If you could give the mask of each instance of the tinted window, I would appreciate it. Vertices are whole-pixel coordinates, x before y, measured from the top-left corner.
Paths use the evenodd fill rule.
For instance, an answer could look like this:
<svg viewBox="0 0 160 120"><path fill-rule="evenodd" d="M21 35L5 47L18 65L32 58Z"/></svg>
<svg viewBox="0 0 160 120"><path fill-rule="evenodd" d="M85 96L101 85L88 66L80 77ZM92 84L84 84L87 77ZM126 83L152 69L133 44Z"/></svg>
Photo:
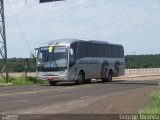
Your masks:
<svg viewBox="0 0 160 120"><path fill-rule="evenodd" d="M105 55L105 49L104 45L96 45L97 53L97 57L104 57Z"/></svg>
<svg viewBox="0 0 160 120"><path fill-rule="evenodd" d="M124 51L122 45L120 48L120 58L123 58L124 56Z"/></svg>
<svg viewBox="0 0 160 120"><path fill-rule="evenodd" d="M113 48L114 56L112 57L117 58L123 58L124 56L123 47L121 46L115 46L113 47L114 49Z"/></svg>
<svg viewBox="0 0 160 120"><path fill-rule="evenodd" d="M113 51L112 56L113 58L117 58L118 56L118 47L116 46L112 46L112 53Z"/></svg>
<svg viewBox="0 0 160 120"><path fill-rule="evenodd" d="M72 67L76 62L77 56L76 58L77 54L77 50L78 44L77 42L72 44L71 43L70 49L74 50L73 51L72 55L69 50L69 54L70 52L69 57L70 55L69 60L69 67Z"/></svg>
<svg viewBox="0 0 160 120"><path fill-rule="evenodd" d="M105 56L109 58L111 58L113 56L112 53L113 49L112 51L112 46L110 45L106 45L105 50Z"/></svg>
<svg viewBox="0 0 160 120"><path fill-rule="evenodd" d="M96 57L97 55L96 45L92 43L89 43L88 46L88 56L91 57Z"/></svg>
<svg viewBox="0 0 160 120"><path fill-rule="evenodd" d="M116 46L110 45L106 45L105 48L105 57L112 58L123 58L124 57L124 53L123 48L122 46Z"/></svg>
<svg viewBox="0 0 160 120"><path fill-rule="evenodd" d="M73 49L74 54L76 57L78 45L78 42L71 44L70 48Z"/></svg>
<svg viewBox="0 0 160 120"><path fill-rule="evenodd" d="M80 42L78 46L78 58L81 58L88 57L88 43L84 42Z"/></svg>

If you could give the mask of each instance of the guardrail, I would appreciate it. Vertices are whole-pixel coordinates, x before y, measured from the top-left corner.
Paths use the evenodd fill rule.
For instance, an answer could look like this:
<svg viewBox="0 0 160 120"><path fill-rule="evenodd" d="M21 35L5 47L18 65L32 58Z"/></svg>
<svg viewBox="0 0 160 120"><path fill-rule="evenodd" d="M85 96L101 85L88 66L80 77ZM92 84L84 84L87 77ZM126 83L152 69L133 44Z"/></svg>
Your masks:
<svg viewBox="0 0 160 120"><path fill-rule="evenodd" d="M146 68L144 69L125 69L125 75L126 77L135 76L145 76L156 75L160 75L160 68Z"/></svg>

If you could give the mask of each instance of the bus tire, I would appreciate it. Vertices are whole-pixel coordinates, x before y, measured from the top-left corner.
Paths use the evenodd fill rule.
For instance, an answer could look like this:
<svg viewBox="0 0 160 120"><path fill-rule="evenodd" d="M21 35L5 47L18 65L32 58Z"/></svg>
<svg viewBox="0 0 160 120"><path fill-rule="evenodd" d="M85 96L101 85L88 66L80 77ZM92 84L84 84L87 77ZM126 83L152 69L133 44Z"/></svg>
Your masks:
<svg viewBox="0 0 160 120"><path fill-rule="evenodd" d="M84 83L85 79L85 75L84 72L80 72L78 76L78 80L75 81L76 86L77 85L80 85Z"/></svg>
<svg viewBox="0 0 160 120"><path fill-rule="evenodd" d="M120 62L118 60L115 64L115 66L116 76L120 75L119 74L119 70Z"/></svg>
<svg viewBox="0 0 160 120"><path fill-rule="evenodd" d="M107 70L106 67L108 67L108 61L104 61L101 68L101 77L104 78Z"/></svg>
<svg viewBox="0 0 160 120"><path fill-rule="evenodd" d="M58 83L55 81L49 81L49 84L52 86L54 86Z"/></svg>
<svg viewBox="0 0 160 120"><path fill-rule="evenodd" d="M112 71L110 69L107 76L107 72L106 74L106 78L102 78L102 82L111 82L113 77Z"/></svg>
<svg viewBox="0 0 160 120"><path fill-rule="evenodd" d="M107 82L107 70L105 70L103 77L102 79L101 77L102 81L103 82Z"/></svg>
<svg viewBox="0 0 160 120"><path fill-rule="evenodd" d="M111 69L108 73L107 81L110 82L112 81L113 77L113 76Z"/></svg>

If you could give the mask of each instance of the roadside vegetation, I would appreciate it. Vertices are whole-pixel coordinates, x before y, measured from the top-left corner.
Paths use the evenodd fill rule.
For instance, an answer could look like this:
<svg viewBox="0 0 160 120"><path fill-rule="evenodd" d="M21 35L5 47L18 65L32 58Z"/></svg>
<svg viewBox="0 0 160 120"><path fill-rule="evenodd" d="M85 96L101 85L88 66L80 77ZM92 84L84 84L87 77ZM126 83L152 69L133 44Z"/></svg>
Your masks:
<svg viewBox="0 0 160 120"><path fill-rule="evenodd" d="M157 93L153 93L151 96L151 103L148 107L141 111L139 112L142 114L160 114L160 92L155 92Z"/></svg>
<svg viewBox="0 0 160 120"><path fill-rule="evenodd" d="M0 87L9 85L14 86L19 86L28 85L43 84L43 82L42 81L38 81L35 77L28 77L26 78L23 76L19 77L14 77L9 79L9 84L7 84L3 78L0 78L0 86L2 86Z"/></svg>
<svg viewBox="0 0 160 120"><path fill-rule="evenodd" d="M11 58L9 59L8 59L7 63L8 63L7 67L8 71L12 73L13 72L24 72L25 70L25 58ZM36 60L33 58L28 58L27 63L27 71L30 72L35 72L36 70ZM4 64L5 63L1 60L3 59L0 59L0 68L3 68Z"/></svg>
<svg viewBox="0 0 160 120"><path fill-rule="evenodd" d="M5 81L1 78L0 79L0 87L5 85Z"/></svg>
<svg viewBox="0 0 160 120"><path fill-rule="evenodd" d="M160 61L159 63L160 59L160 54L156 54L158 55L129 55L125 56L126 64L126 69L130 69L143 68L160 68Z"/></svg>

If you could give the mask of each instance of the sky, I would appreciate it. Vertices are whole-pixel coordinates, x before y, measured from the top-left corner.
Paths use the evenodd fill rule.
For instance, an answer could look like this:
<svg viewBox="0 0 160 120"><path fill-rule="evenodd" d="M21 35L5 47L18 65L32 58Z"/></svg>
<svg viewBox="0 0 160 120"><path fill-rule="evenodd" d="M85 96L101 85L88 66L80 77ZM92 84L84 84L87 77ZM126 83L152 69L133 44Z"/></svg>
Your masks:
<svg viewBox="0 0 160 120"><path fill-rule="evenodd" d="M6 31L7 40L8 56L10 58L15 57L19 58L20 57L25 58L30 57L30 52L43 43L51 40L58 39L70 38L83 39L88 39L101 40L112 43L120 44L124 45L125 55L136 54L160 54L160 0L67 0L59 2L52 2L41 4L39 4L39 0L28 0L26 5L25 0L4 0L5 4L5 9Z"/></svg>

